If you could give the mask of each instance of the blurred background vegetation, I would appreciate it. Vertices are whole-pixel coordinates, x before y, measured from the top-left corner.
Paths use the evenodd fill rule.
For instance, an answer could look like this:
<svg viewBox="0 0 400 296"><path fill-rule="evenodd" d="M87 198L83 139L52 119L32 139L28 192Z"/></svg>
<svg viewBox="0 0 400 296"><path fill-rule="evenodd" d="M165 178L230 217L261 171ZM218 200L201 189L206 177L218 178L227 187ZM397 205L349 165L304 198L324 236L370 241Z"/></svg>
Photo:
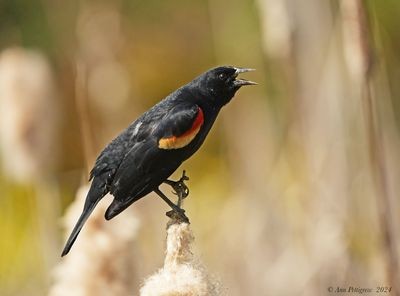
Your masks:
<svg viewBox="0 0 400 296"><path fill-rule="evenodd" d="M398 270L399 239L400 109L400 2L396 0L376 1L347 0L337 1L306 0L302 1L278 0L119 1L0 0L0 189L0 291L1 295L44 295L66 276L85 277L84 268L78 265L54 277L54 268L64 260L59 258L66 233L61 218L81 187L87 183L88 173L96 156L106 144L139 115L173 90L209 68L224 64L254 68L258 71L247 75L260 86L242 89L230 105L225 108L202 149L182 166L190 177L191 193L185 204L196 238L196 253L221 283L222 291L227 295L325 295L329 286L374 288L380 286L394 286L400 282ZM134 216L139 226L133 226L129 246L123 253L113 252L93 256L91 264L101 255L106 263L124 255L122 264L129 264L128 285L132 295L136 295L144 278L162 265L167 207L158 197L149 196L134 204L132 212L125 212L108 224L124 229L124 220ZM77 294L53 290L52 295L92 295L88 293ZM103 288L103 295L126 295ZM84 231L75 245L84 244ZM89 245L95 254L98 246L94 241ZM75 221L82 204L81 199L77 211L71 219ZM80 256L73 248L71 256ZM102 285L92 278L92 285ZM116 279L108 274L109 282Z"/></svg>

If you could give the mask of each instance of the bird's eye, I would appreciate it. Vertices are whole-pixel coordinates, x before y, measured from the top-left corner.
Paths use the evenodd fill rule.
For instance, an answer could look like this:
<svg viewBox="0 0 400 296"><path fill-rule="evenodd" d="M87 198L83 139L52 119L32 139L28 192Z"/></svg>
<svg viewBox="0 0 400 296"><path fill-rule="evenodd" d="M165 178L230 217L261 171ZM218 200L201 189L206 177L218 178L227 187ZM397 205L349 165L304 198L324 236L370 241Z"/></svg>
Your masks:
<svg viewBox="0 0 400 296"><path fill-rule="evenodd" d="M221 80L225 80L226 76L224 73L222 73L218 75L219 79Z"/></svg>

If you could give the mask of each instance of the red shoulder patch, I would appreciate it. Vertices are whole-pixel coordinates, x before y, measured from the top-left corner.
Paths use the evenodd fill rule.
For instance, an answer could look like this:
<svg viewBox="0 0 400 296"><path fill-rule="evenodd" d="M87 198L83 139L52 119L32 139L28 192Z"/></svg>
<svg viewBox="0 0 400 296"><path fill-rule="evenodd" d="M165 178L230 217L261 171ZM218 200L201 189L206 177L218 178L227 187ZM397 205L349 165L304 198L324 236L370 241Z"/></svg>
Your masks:
<svg viewBox="0 0 400 296"><path fill-rule="evenodd" d="M204 122L204 114L201 108L199 106L198 108L198 112L196 117L191 127L185 132L182 135L178 136L173 136L165 138L161 138L158 143L158 147L162 149L177 149L182 148L186 146L193 140L200 130L200 129Z"/></svg>

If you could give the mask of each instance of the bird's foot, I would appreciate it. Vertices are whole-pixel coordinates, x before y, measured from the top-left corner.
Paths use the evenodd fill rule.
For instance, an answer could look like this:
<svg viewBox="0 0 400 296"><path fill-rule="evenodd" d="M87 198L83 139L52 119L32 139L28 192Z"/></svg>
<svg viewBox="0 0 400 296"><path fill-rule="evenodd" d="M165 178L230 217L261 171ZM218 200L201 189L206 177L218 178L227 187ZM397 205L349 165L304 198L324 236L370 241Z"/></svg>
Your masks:
<svg viewBox="0 0 400 296"><path fill-rule="evenodd" d="M167 212L166 215L172 219L170 220L173 220L179 222L184 222L189 223L189 220L185 214L185 209L184 211L181 207L181 200L180 196L178 196L179 200L178 199L178 204L174 204L171 200L167 199L169 198L157 188L153 191L156 193L172 208L172 211Z"/></svg>
<svg viewBox="0 0 400 296"><path fill-rule="evenodd" d="M181 208L177 207L172 210L167 212L166 211L166 215L170 218L175 222L180 222L180 223L184 222L186 223L190 223L188 218L185 214L185 210Z"/></svg>

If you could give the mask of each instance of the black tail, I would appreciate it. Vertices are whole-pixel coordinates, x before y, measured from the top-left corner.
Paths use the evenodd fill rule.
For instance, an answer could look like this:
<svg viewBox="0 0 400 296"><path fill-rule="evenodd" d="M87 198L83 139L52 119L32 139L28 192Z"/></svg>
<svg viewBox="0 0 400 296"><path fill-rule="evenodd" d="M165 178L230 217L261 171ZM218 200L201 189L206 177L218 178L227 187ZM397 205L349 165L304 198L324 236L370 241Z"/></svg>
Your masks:
<svg viewBox="0 0 400 296"><path fill-rule="evenodd" d="M81 230L83 226L96 206L98 202L102 199L107 192L104 190L105 186L103 181L98 177L93 180L91 187L87 195L83 211L67 241L62 253L62 257L66 255L70 250Z"/></svg>

